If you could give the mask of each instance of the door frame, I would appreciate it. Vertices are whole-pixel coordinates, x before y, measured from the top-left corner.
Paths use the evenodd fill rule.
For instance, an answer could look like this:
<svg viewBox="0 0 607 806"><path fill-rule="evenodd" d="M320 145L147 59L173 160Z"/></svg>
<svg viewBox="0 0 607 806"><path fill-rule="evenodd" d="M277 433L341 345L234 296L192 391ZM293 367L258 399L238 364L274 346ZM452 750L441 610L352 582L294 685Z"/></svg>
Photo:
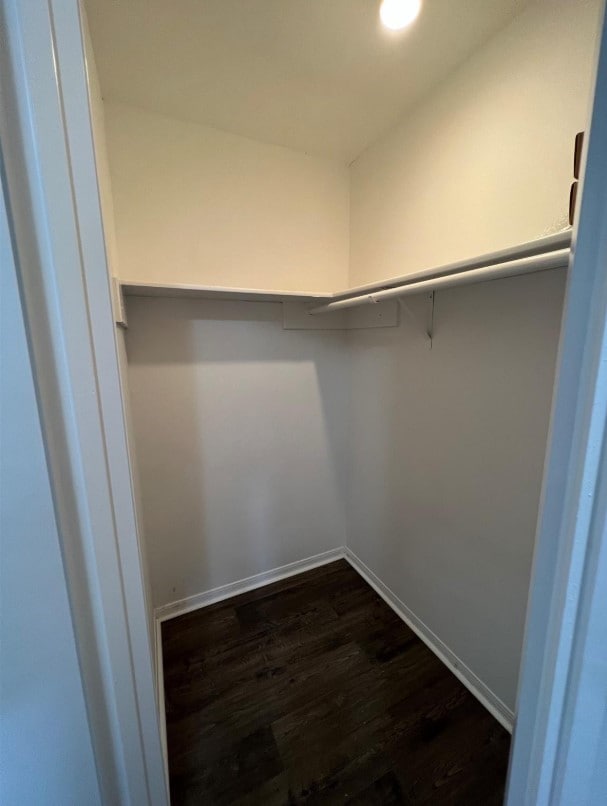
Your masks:
<svg viewBox="0 0 607 806"><path fill-rule="evenodd" d="M607 746L607 719L603 708L607 700L607 618L604 613L607 596L607 479L607 205L607 30L604 15L597 50L596 78L586 135L581 202L573 234L572 257L565 299L557 371L530 590L507 794L507 806L551 806L605 802L607 798L607 767L596 763ZM605 794L602 802L594 799L599 790Z"/></svg>
<svg viewBox="0 0 607 806"><path fill-rule="evenodd" d="M92 135L80 14L78 0L0 0L2 34L0 132L4 177L35 379L100 785L104 803L168 805L168 790L162 753L145 582L134 497ZM605 441L607 401L607 32L603 23L580 209L574 236L534 562L507 795L507 806L552 806L571 803L571 786L576 786L576 803L589 803L601 782L592 761L598 759L607 731L593 705L595 696L607 701L607 674L596 675L596 668L607 669L607 659L597 651L597 638L605 632L600 605L607 600L607 445Z"/></svg>
<svg viewBox="0 0 607 806"><path fill-rule="evenodd" d="M151 610L146 599L145 569L142 563L109 278L96 168L79 0L0 0L0 141L5 199L18 268L19 282L72 615L102 803L167 806L169 799L160 735L152 649Z"/></svg>

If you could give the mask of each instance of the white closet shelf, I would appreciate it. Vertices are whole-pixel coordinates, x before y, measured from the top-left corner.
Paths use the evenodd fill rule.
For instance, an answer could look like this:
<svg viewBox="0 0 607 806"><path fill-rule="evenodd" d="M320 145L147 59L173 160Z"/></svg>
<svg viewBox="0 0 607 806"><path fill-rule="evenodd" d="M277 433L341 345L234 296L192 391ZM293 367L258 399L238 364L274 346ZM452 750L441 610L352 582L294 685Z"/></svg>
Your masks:
<svg viewBox="0 0 607 806"><path fill-rule="evenodd" d="M471 282L492 278L492 272L481 270L502 266L494 272L496 278L501 273L508 277L507 264L520 263L520 270L516 268L510 274L520 274L541 270L542 263L541 256L546 256L542 267L548 268L564 265L562 259L553 261L553 266L547 256L559 252L563 255L571 243L571 229L559 233L468 259L437 267L425 269L396 277L350 288L333 293L303 292L239 288L205 285L154 283L120 280L120 289L125 296L168 297L183 297L222 300L266 302L317 303L313 313L324 313L337 309L353 307L369 302L380 301L382 293L386 298L400 296L400 288L408 287L401 294L413 293L415 286L419 292L453 284L452 277L466 275Z"/></svg>
<svg viewBox="0 0 607 806"><path fill-rule="evenodd" d="M262 302L319 302L330 301L334 295L327 293L306 293L289 291L254 289L214 286L182 284L147 283L125 280L121 280L120 285L124 296L167 297L182 297L221 300L251 301Z"/></svg>

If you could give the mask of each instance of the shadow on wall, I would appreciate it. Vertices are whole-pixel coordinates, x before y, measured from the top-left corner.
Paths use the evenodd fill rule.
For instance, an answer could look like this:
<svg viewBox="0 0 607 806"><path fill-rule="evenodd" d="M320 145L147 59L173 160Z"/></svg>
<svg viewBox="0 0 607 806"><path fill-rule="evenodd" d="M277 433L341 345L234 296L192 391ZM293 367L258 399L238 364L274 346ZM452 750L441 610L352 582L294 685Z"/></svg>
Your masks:
<svg viewBox="0 0 607 806"><path fill-rule="evenodd" d="M347 352L344 333L283 331L281 304L172 299L130 298L127 342L129 383L143 506L144 528L155 608L345 544L345 476Z"/></svg>

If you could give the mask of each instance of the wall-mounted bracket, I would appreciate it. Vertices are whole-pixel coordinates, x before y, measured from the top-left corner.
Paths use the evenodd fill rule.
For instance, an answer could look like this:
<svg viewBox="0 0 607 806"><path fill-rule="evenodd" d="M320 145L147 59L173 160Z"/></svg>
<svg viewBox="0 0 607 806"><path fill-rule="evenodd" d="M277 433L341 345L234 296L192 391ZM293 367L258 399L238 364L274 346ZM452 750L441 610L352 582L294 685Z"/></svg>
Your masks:
<svg viewBox="0 0 607 806"><path fill-rule="evenodd" d="M283 302L283 328L287 330L343 330L377 328L396 327L399 323L399 310L398 303L392 300L321 315L313 315L308 311L317 303Z"/></svg>
<svg viewBox="0 0 607 806"><path fill-rule="evenodd" d="M111 277L111 297L114 320L117 325L126 329L128 325L123 288L117 277Z"/></svg>
<svg viewBox="0 0 607 806"><path fill-rule="evenodd" d="M424 335L428 349L432 349L434 325L434 320L435 292L431 291L423 294L423 300L424 306L422 315L411 307L410 301L400 297L398 301L402 309L407 315L422 331Z"/></svg>

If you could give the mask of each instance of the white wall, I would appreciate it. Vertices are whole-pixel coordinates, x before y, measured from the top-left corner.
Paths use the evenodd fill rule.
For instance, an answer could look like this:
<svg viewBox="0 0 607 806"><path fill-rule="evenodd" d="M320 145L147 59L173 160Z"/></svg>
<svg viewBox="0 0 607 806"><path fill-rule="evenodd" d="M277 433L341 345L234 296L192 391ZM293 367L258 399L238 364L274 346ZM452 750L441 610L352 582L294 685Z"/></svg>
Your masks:
<svg viewBox="0 0 607 806"><path fill-rule="evenodd" d="M120 276L128 280L328 292L347 283L349 236L349 180L346 166L276 146L268 145L200 125L180 121L127 106L106 103L107 136L116 218Z"/></svg>
<svg viewBox="0 0 607 806"><path fill-rule="evenodd" d="M0 363L2 370L1 394L0 481L2 504L0 508L0 634L1 656L0 717L0 803L34 806L93 806L101 803L87 718L66 585L20 303L5 220L0 223L1 314Z"/></svg>
<svg viewBox="0 0 607 806"><path fill-rule="evenodd" d="M351 333L352 369L348 515L350 548L511 710L514 706L562 306L563 271L448 290L437 295L434 348L426 351L419 330L406 318L399 330ZM574 134L586 127L599 0L541 0L529 7L417 107L399 127L362 155L352 167L350 282L359 284L457 260L548 234L565 224Z"/></svg>
<svg viewBox="0 0 607 806"><path fill-rule="evenodd" d="M130 298L127 343L135 444L141 472L145 533L155 607L346 544L509 706L513 709L561 314L564 274L561 270L440 292L437 298L434 346L428 352L419 327L404 316L400 328L341 332L282 331L279 305Z"/></svg>
<svg viewBox="0 0 607 806"><path fill-rule="evenodd" d="M538 0L475 54L431 95L409 112L403 123L362 154L351 167L351 230L350 285L356 285L462 259L550 234L567 224L568 195L573 173L573 145L575 133L585 127L600 5L600 0Z"/></svg>
<svg viewBox="0 0 607 806"><path fill-rule="evenodd" d="M346 360L344 333L283 331L280 304L231 303L145 298L130 298L127 344L135 442L140 466L146 538L155 607L344 545L345 539L344 491Z"/></svg>
<svg viewBox="0 0 607 806"><path fill-rule="evenodd" d="M135 298L129 304L129 376L154 602L156 607L343 544L346 533L343 485L348 476L349 546L509 707L513 708L562 303L563 272L552 272L439 293L434 350L427 352L416 329L406 320L399 329L332 334L282 332L278 306ZM417 108L404 125L362 156L352 168L351 283L359 283L449 261L538 237L563 225L572 170L572 136L584 126L598 2L539 0ZM106 110L121 275L130 279L298 289L335 289L346 282L347 180L335 165L113 103Z"/></svg>
<svg viewBox="0 0 607 806"><path fill-rule="evenodd" d="M512 710L514 704L552 392L565 276L564 269L439 292L435 305L435 333L432 350L427 350L420 328L406 316L400 329L352 332L348 341L352 351L348 518L350 547L393 592Z"/></svg>

